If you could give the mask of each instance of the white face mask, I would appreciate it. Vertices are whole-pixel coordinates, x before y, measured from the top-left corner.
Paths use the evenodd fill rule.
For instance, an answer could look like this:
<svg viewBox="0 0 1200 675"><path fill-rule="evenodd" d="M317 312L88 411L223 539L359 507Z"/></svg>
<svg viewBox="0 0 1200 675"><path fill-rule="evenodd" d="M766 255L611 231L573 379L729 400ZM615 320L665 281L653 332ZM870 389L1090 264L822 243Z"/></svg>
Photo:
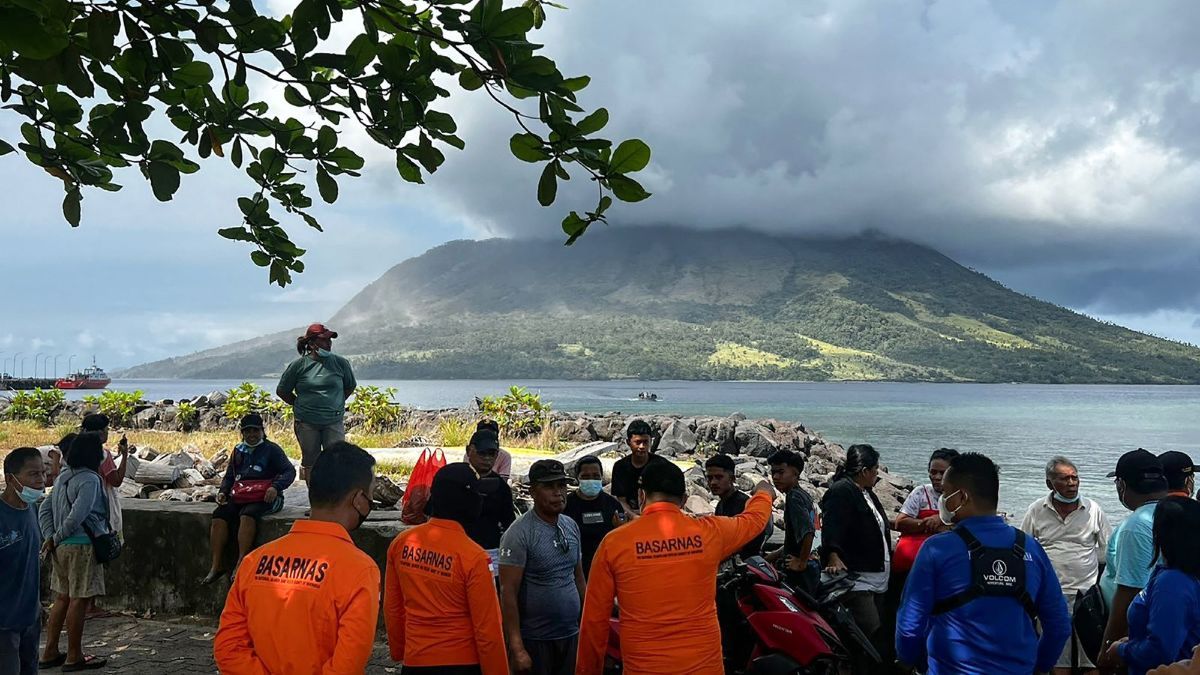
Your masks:
<svg viewBox="0 0 1200 675"><path fill-rule="evenodd" d="M1077 494L1074 498L1069 499L1064 497L1055 491L1052 494L1053 499L1059 503L1070 504L1074 504L1079 502L1081 495Z"/></svg>
<svg viewBox="0 0 1200 675"><path fill-rule="evenodd" d="M953 524L956 513L962 508L962 503L958 508L952 511L948 508L947 503L948 499L958 494L961 491L956 491L948 495L944 495L939 496L938 503L939 518L943 524L948 525Z"/></svg>

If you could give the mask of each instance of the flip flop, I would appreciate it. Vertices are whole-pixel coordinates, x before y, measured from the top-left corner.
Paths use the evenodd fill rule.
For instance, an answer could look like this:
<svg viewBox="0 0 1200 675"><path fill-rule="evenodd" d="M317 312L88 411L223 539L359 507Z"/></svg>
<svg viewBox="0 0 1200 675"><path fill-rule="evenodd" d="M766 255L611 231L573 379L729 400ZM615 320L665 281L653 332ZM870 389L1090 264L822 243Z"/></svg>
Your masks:
<svg viewBox="0 0 1200 675"><path fill-rule="evenodd" d="M213 583L224 576L227 573L223 570L221 571L216 571L210 572L207 576L200 580L201 585L209 585Z"/></svg>
<svg viewBox="0 0 1200 675"><path fill-rule="evenodd" d="M39 659L38 665L40 669L45 669L56 668L62 666L66 659L66 654L59 654L58 656L52 659L44 661Z"/></svg>
<svg viewBox="0 0 1200 675"><path fill-rule="evenodd" d="M68 664L64 663L62 666L62 672L73 672L91 670L97 670L107 665L107 659L97 657L90 655L85 655L84 660L74 664Z"/></svg>

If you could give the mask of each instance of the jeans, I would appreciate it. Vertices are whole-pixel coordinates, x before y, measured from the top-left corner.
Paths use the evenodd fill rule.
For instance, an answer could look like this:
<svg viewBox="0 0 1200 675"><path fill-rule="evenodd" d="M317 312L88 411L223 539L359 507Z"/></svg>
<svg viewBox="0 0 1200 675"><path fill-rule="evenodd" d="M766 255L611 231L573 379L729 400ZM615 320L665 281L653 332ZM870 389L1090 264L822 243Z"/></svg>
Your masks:
<svg viewBox="0 0 1200 675"><path fill-rule="evenodd" d="M36 675L38 671L38 653L41 628L40 619L24 631L8 630L0 631L0 675Z"/></svg>
<svg viewBox="0 0 1200 675"><path fill-rule="evenodd" d="M302 457L301 466L307 468L311 468L322 451L334 443L345 440L345 429L343 421L328 425L316 425L297 420L294 424L294 431L301 450Z"/></svg>

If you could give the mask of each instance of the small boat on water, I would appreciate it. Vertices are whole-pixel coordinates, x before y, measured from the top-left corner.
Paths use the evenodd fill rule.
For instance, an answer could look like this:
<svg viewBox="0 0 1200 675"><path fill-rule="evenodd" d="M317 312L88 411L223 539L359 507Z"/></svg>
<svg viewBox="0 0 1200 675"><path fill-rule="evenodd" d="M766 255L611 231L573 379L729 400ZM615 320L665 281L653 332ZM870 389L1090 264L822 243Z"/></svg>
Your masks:
<svg viewBox="0 0 1200 675"><path fill-rule="evenodd" d="M89 389L105 389L113 380L100 368L94 365L79 372L73 373L64 378L57 379L54 384L55 388L67 390Z"/></svg>
<svg viewBox="0 0 1200 675"><path fill-rule="evenodd" d="M638 399L644 401L658 401L659 399L657 394L651 392L643 391L638 394Z"/></svg>

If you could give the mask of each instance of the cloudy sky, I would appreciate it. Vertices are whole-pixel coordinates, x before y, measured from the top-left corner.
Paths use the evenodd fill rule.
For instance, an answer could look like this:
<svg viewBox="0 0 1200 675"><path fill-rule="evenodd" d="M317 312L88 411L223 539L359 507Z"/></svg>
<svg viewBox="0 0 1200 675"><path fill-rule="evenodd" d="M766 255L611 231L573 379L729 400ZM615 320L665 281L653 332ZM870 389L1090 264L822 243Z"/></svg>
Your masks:
<svg viewBox="0 0 1200 675"><path fill-rule="evenodd" d="M555 11L539 36L565 73L593 76L583 103L611 110L610 137L642 137L654 148L654 160L643 177L655 198L613 211L614 224L670 223L701 227L747 226L769 231L852 234L869 228L929 244L1021 291L1154 334L1200 344L1200 50L1192 32L1200 22L1200 2L1150 2L756 0L742 3L694 0L576 0L567 11ZM308 247L307 271L286 291L270 286L241 245L219 239L214 231L239 221L234 198L249 191L245 179L215 158L186 180L173 203L159 204L139 176L127 175L122 193L86 193L83 226L74 231L60 219L61 186L14 154L0 159L7 208L0 226L5 284L0 307L0 359L44 353L75 356L115 367L206 348L327 317L360 288L392 265L446 240L495 236L559 236L563 209L592 206L582 194L560 190L560 204L543 210L533 198L538 169L507 156L512 121L480 95L466 94L441 107L456 115L468 145L422 188L404 185L385 154L365 152L371 162L364 180L343 183L339 203L319 208L324 235L292 222L300 246ZM0 111L0 138L16 138L11 113Z"/></svg>

